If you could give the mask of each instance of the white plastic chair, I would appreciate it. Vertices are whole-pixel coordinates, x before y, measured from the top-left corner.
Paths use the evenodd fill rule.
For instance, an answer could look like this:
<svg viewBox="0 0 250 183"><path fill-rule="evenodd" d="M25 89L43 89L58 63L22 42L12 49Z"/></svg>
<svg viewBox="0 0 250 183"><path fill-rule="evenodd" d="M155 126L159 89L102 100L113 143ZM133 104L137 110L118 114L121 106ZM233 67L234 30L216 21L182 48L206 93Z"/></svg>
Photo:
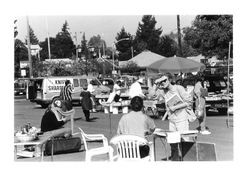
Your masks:
<svg viewBox="0 0 250 183"><path fill-rule="evenodd" d="M132 135L119 135L114 137L110 140L110 144L114 145L116 147L117 155L113 157L113 161L154 161L154 154L153 143L151 142L149 142L144 138L138 136ZM149 155L143 158L140 157L139 146L141 145L145 145L145 144L149 145L150 149Z"/></svg>
<svg viewBox="0 0 250 183"><path fill-rule="evenodd" d="M102 134L86 134L79 126L80 133L82 137L84 147L86 151L85 161L89 162L90 161L91 161L93 156L101 155L104 154L108 154L109 160L109 161L113 159L113 149L112 147L108 145L108 141L106 137ZM100 139L103 143L103 145L104 146L95 148L89 149L87 143L87 142L96 141L100 141ZM76 132L74 135L77 134Z"/></svg>

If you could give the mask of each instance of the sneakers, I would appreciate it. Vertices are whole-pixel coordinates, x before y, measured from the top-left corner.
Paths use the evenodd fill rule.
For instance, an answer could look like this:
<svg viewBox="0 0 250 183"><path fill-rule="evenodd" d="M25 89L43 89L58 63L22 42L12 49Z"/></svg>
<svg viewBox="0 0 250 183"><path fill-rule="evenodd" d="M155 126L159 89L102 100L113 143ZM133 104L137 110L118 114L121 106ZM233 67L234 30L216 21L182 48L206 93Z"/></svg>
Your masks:
<svg viewBox="0 0 250 183"><path fill-rule="evenodd" d="M206 130L202 131L199 132L203 135L210 135L212 133L210 131Z"/></svg>
<svg viewBox="0 0 250 183"><path fill-rule="evenodd" d="M92 109L91 111L92 113L96 113L97 112L96 109Z"/></svg>

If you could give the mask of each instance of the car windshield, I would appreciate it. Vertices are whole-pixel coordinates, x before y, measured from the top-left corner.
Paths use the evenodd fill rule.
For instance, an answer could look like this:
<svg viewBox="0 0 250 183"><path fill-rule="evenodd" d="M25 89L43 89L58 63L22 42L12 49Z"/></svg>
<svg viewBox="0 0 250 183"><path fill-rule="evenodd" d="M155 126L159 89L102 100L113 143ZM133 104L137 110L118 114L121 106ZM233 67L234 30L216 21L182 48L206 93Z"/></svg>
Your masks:
<svg viewBox="0 0 250 183"><path fill-rule="evenodd" d="M100 81L96 79L92 79L91 82L92 85L97 86L101 85Z"/></svg>
<svg viewBox="0 0 250 183"><path fill-rule="evenodd" d="M213 82L216 88L217 87L226 87L226 83L224 81L220 80L218 81L213 81Z"/></svg>

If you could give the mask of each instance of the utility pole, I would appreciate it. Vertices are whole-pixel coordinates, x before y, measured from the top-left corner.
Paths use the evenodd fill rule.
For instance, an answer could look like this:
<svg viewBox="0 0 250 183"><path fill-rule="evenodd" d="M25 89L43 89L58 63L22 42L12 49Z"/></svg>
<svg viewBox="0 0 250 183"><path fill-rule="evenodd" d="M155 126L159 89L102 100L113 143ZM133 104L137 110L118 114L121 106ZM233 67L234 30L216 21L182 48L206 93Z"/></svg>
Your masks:
<svg viewBox="0 0 250 183"><path fill-rule="evenodd" d="M177 24L178 38L178 50L179 56L183 57L182 56L182 50L181 39L180 24L180 17L181 16L177 15Z"/></svg>
<svg viewBox="0 0 250 183"><path fill-rule="evenodd" d="M77 36L77 32L75 32L75 36L76 44L76 62L78 58L78 49Z"/></svg>
<svg viewBox="0 0 250 183"><path fill-rule="evenodd" d="M49 30L47 17L46 16L46 21L47 31L48 45L48 50L49 60L51 60L51 54L50 47L50 43Z"/></svg>
<svg viewBox="0 0 250 183"><path fill-rule="evenodd" d="M33 78L32 62L31 54L30 39L30 34L29 21L28 16L26 17L27 21L27 37L28 51L29 66L30 79L31 78Z"/></svg>

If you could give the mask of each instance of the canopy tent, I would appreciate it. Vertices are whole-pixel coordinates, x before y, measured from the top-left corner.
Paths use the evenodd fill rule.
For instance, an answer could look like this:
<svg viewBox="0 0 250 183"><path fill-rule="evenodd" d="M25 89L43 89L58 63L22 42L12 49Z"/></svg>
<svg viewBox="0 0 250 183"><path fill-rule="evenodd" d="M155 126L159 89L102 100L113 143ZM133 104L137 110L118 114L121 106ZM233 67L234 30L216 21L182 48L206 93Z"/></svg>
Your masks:
<svg viewBox="0 0 250 183"><path fill-rule="evenodd" d="M121 68L126 67L129 62L132 62L136 64L140 67L143 68L145 68L156 61L161 60L159 59L167 58L165 57L160 55L147 50L145 51L144 51L127 61L125 61L119 62L119 65Z"/></svg>
<svg viewBox="0 0 250 183"><path fill-rule="evenodd" d="M147 70L150 74L150 72L155 73L166 73L166 72L178 74L179 73L184 73L197 72L205 69L205 65L201 63L197 62L193 60L181 57L179 57L173 56L175 57L170 57L161 59L151 64L147 67Z"/></svg>

